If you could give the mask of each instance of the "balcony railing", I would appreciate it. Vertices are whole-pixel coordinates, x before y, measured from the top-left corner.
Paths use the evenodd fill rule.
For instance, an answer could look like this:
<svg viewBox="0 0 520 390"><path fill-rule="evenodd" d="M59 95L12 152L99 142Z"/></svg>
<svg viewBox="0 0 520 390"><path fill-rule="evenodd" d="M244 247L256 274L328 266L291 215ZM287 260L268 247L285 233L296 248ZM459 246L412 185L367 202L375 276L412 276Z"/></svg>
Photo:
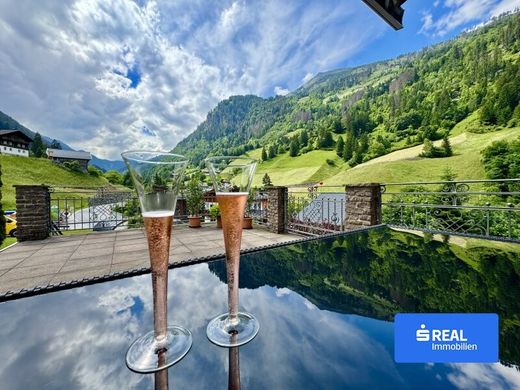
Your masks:
<svg viewBox="0 0 520 390"><path fill-rule="evenodd" d="M382 185L383 197L383 222L392 226L435 233L445 233L516 242L520 242L520 179L508 179L506 180L474 180L392 183L386 183Z"/></svg>
<svg viewBox="0 0 520 390"><path fill-rule="evenodd" d="M345 220L345 192L342 186L335 186L311 185L307 187L301 186L293 186L289 188L288 209L288 231L310 235L322 235L333 232L345 230L344 222Z"/></svg>

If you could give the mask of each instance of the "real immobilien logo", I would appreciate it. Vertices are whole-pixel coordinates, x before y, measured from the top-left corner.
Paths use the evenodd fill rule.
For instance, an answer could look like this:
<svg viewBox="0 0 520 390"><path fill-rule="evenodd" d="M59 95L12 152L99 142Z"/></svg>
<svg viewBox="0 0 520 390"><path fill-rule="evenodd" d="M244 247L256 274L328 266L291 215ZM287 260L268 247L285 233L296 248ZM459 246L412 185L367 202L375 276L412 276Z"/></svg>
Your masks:
<svg viewBox="0 0 520 390"><path fill-rule="evenodd" d="M433 329L429 330L425 324L421 324L419 329L416 330L416 340L419 342L431 342L431 348L433 351L460 350L477 350L479 346L475 343L468 343L468 339L464 335L464 329Z"/></svg>
<svg viewBox="0 0 520 390"><path fill-rule="evenodd" d="M394 340L394 352L396 362L403 363L452 362L498 362L498 315L493 313L398 313L395 317L394 329L395 333Z"/></svg>

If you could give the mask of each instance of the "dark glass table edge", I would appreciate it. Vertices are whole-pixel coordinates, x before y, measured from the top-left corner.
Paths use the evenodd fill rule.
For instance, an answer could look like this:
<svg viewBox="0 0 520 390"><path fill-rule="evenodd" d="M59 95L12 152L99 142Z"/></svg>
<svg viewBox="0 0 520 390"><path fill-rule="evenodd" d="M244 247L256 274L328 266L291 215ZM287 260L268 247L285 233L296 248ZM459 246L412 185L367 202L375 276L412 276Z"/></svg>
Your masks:
<svg viewBox="0 0 520 390"><path fill-rule="evenodd" d="M54 292L117 280L146 274L150 273L150 267L143 267L99 276L87 277L80 280L74 280L30 288L0 293L0 303ZM377 225L369 226L354 230L348 231L342 231L319 236L310 236L290 241L265 245L241 250L241 254L246 254L312 241L326 239L333 237L350 235L372 230L388 228L388 224L379 224ZM180 268L196 264L222 260L226 257L224 253L220 253L214 255L190 258L174 264L169 264L169 269Z"/></svg>

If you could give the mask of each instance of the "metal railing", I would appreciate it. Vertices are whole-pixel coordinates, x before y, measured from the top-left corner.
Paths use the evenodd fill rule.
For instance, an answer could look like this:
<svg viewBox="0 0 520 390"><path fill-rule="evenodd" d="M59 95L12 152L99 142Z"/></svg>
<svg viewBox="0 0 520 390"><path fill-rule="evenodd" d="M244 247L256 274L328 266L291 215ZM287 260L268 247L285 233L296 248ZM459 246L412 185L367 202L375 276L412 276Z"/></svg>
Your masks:
<svg viewBox="0 0 520 390"><path fill-rule="evenodd" d="M93 189L89 188L72 187L57 191L51 191L50 219L51 223L49 228L51 234L59 234L66 230L82 230L86 229L97 231L142 227L143 223L141 218L139 201L133 192L108 190L104 188ZM267 201L264 194L259 193L249 208L248 213L256 223L264 225L267 221ZM174 223L179 224L188 222L188 214L185 196L181 194L177 201ZM204 199L204 206L200 214L203 220L207 222L214 220L210 214L210 207L218 202L214 194L205 194Z"/></svg>
<svg viewBox="0 0 520 390"><path fill-rule="evenodd" d="M113 230L122 225L127 225L132 222L127 212L128 206L134 204L138 209L138 203L137 199L132 192L118 191L108 191L104 189L92 190L94 189L84 189L72 188L67 191L51 191L50 210L50 219L51 223L50 230L51 234L58 234L64 230L81 230L86 229L98 231L109 230Z"/></svg>
<svg viewBox="0 0 520 390"><path fill-rule="evenodd" d="M325 186L317 184L318 185L300 186L293 186L289 188L288 207L288 221L287 225L288 231L309 235L322 235L345 230L344 222L345 220L345 193L341 186Z"/></svg>
<svg viewBox="0 0 520 390"><path fill-rule="evenodd" d="M383 222L395 227L437 233L453 234L507 241L520 242L520 179L508 179L504 180L476 180L388 183L382 184L383 200L382 204L383 216Z"/></svg>
<svg viewBox="0 0 520 390"><path fill-rule="evenodd" d="M255 197L251 205L249 205L246 214L253 218L253 221L258 224L263 225L267 224L267 195L262 192L258 192Z"/></svg>

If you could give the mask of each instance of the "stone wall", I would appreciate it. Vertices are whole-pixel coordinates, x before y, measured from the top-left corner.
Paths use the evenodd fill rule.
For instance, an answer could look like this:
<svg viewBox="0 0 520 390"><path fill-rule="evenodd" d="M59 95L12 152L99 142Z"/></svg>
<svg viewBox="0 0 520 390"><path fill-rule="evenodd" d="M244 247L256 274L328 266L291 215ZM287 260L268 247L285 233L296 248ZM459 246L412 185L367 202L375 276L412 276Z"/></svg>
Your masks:
<svg viewBox="0 0 520 390"><path fill-rule="evenodd" d="M50 198L49 187L44 185L15 185L16 193L17 227L17 241L41 240L49 237L50 213Z"/></svg>
<svg viewBox="0 0 520 390"><path fill-rule="evenodd" d="M275 186L265 188L265 192L267 195L267 227L271 232L278 233L285 233L287 230L287 218L288 210L287 206L288 198L288 188L280 186L274 187Z"/></svg>
<svg viewBox="0 0 520 390"><path fill-rule="evenodd" d="M376 225L381 223L381 186L377 183L369 183L365 184L348 185L345 187L346 195L346 207L345 230L353 230L362 228L368 226Z"/></svg>

